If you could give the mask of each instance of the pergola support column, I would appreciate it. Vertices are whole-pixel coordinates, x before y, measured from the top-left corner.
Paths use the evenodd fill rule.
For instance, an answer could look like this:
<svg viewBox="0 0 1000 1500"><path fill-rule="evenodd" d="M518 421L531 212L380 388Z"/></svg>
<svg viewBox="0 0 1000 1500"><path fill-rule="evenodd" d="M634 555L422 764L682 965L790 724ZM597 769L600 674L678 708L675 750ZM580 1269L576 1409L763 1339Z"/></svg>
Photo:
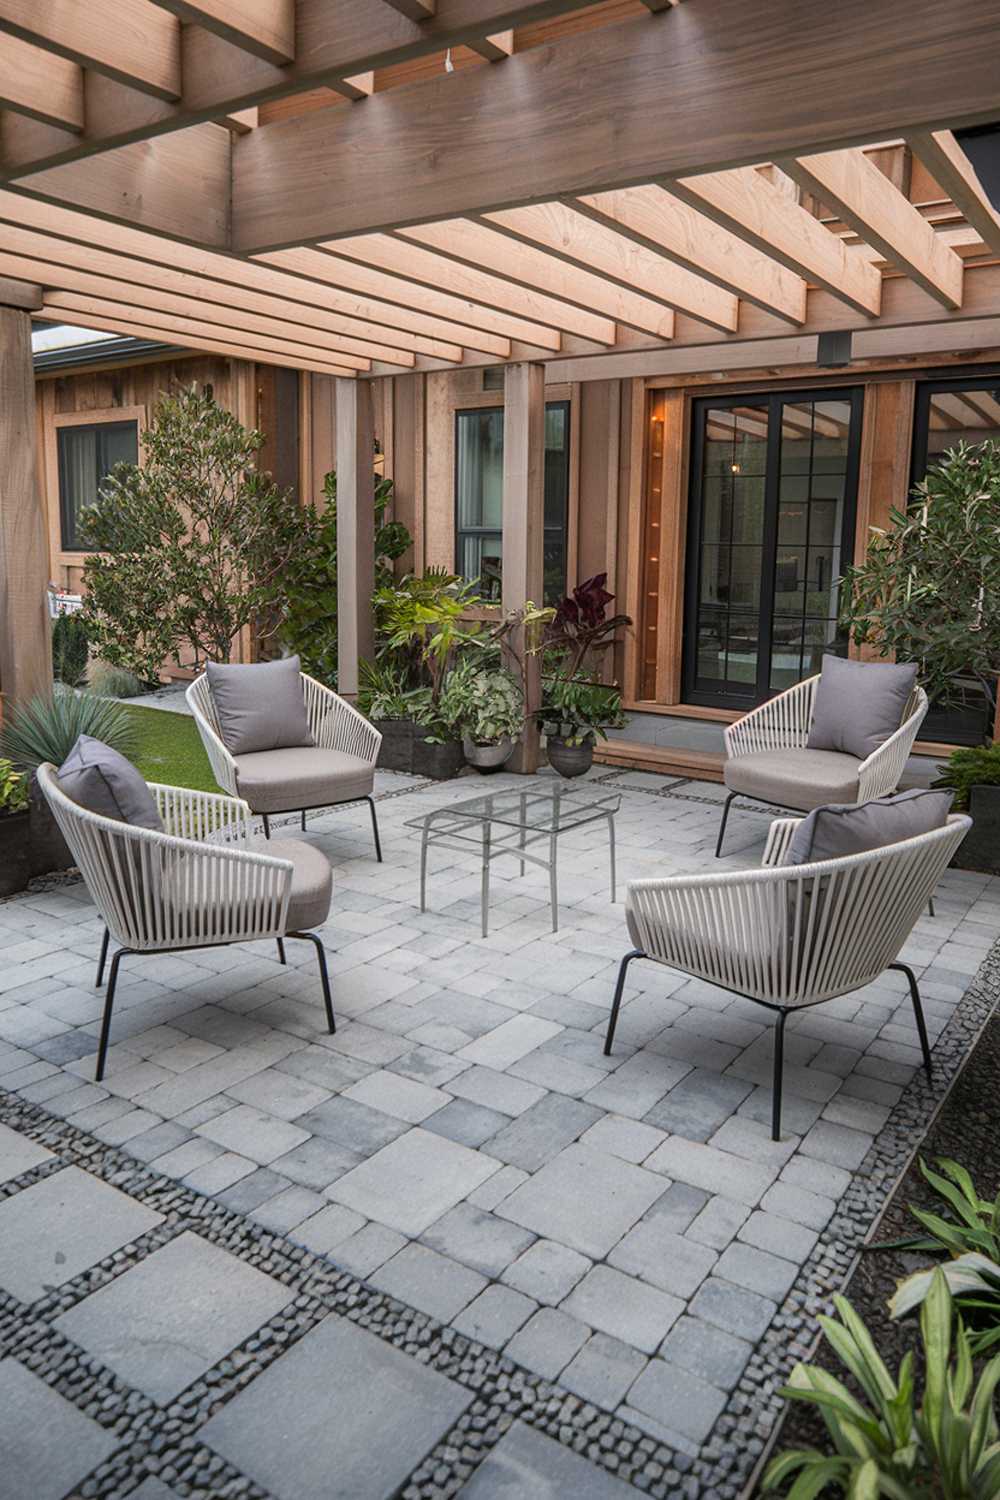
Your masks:
<svg viewBox="0 0 1000 1500"><path fill-rule="evenodd" d="M372 605L374 582L374 431L371 383L365 380L338 378L336 384L338 691L346 697L355 697L359 687L359 660L373 658L374 632Z"/></svg>
<svg viewBox="0 0 1000 1500"><path fill-rule="evenodd" d="M49 567L47 532L37 470L35 393L31 341L31 310L42 306L40 289L0 279L0 691L7 704L52 691L51 633L46 602Z"/></svg>
<svg viewBox="0 0 1000 1500"><path fill-rule="evenodd" d="M516 363L505 368L503 505L502 510L502 605L505 614L522 607L528 600L541 605L543 590L544 461L545 419L544 365L536 363ZM533 772L539 764L539 732L536 720L529 718L521 741L510 763L510 770ZM514 643L525 662L527 714L538 708L541 701L540 661L524 653L523 631Z"/></svg>

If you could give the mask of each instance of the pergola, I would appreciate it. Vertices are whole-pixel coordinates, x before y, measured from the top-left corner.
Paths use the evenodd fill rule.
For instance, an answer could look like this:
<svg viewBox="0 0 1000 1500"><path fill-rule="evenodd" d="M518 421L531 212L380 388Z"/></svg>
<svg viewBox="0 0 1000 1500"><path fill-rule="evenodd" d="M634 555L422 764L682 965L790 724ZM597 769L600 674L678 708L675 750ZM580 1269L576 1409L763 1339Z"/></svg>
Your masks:
<svg viewBox="0 0 1000 1500"><path fill-rule="evenodd" d="M961 328L1000 328L1000 220L953 131L1000 118L1000 0L841 0L835 7L810 0L603 0L86 0L0 0L0 685L12 697L36 690L51 677L44 603L46 544L35 472L30 315L336 376L342 689L355 686L357 657L370 648L372 377L473 365L505 365L504 604L541 596L544 370L559 361L567 379L815 358L818 334L851 332L868 353L951 348ZM879 166L879 148L904 139L948 199L943 209L918 208ZM300 95L309 109L282 117L274 102Z"/></svg>

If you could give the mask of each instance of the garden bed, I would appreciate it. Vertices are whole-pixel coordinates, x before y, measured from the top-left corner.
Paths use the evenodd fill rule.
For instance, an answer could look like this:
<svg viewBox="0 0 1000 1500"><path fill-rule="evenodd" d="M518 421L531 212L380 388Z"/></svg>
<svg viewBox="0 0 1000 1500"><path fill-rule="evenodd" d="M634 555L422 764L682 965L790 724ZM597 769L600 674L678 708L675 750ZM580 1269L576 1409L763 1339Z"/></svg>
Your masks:
<svg viewBox="0 0 1000 1500"><path fill-rule="evenodd" d="M940 1201L920 1174L918 1157L931 1165L941 1157L952 1158L968 1169L981 1196L992 1197L1000 1190L1000 1133L997 1129L996 1099L1000 1070L1000 1015L995 1015L988 1023L923 1140L917 1154L888 1201L872 1240L877 1244L912 1236L921 1230L909 1211L910 1204L940 1212ZM887 1304L901 1278L935 1261L933 1254L868 1249L861 1256L843 1291L872 1333L877 1349L894 1375L906 1351L914 1350L918 1387L922 1381L918 1323L914 1317L897 1323L888 1316ZM802 1447L827 1448L826 1430L816 1411L802 1403L790 1403L773 1452ZM852 1383L824 1339L811 1361Z"/></svg>

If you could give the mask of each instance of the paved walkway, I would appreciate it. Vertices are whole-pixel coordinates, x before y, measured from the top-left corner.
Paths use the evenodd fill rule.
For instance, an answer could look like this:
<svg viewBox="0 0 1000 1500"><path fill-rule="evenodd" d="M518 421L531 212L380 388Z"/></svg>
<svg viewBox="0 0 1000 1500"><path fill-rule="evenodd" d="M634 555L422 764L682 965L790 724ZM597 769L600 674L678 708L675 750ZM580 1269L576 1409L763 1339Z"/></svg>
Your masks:
<svg viewBox="0 0 1000 1500"><path fill-rule="evenodd" d="M269 946L125 960L106 1080L91 1083L101 1002L92 985L100 925L80 884L0 903L0 1085L260 1227L304 1248L460 1335L470 1350L497 1351L571 1402L563 1441L586 1445L586 1423L607 1412L617 1421L607 1445L629 1449L620 1471L656 1493L736 1492L773 1423L775 1374L894 1180L896 1158L931 1110L993 995L970 985L1000 928L1000 881L949 871L904 955L918 970L939 1064L933 1089L914 1076L920 1057L903 976L889 973L867 990L805 1013L788 1025L784 1140L769 1141L771 1026L766 1013L735 996L652 965L633 965L613 1058L600 1048L618 959L628 943L621 907L608 904L606 835L599 825L567 838L561 852L559 933L550 932L545 874L495 865L489 939L478 937L478 857L433 852L427 914L416 907L418 840L405 820L484 789L477 779L428 787L387 775L379 810L386 864L375 864L364 806L312 818L309 833L334 863L336 896L324 936L330 955L339 1031L326 1035L311 952L292 952L284 969ZM624 794L618 825L619 880L710 865L722 789L631 773L598 773ZM756 863L769 818L759 810L733 812L724 866ZM233 1446L240 1423L218 1416L205 1431L223 1456L277 1494L275 1468ZM506 1458L493 1456L468 1493L499 1496ZM446 1395L426 1422L431 1446L456 1418ZM536 1450L531 1432L510 1440L512 1472ZM0 1286L33 1305L7 1277L8 1241L0 1222ZM355 1359L333 1331L319 1367ZM244 1397L251 1444L274 1440ZM366 1498L397 1492L376 1477L351 1493ZM95 1352L110 1368L128 1353L104 1344ZM81 1314L77 1328L95 1337L105 1319ZM174 1396L185 1368L163 1373ZM121 1372L143 1390L138 1364ZM185 1280L186 1262L164 1271Z"/></svg>

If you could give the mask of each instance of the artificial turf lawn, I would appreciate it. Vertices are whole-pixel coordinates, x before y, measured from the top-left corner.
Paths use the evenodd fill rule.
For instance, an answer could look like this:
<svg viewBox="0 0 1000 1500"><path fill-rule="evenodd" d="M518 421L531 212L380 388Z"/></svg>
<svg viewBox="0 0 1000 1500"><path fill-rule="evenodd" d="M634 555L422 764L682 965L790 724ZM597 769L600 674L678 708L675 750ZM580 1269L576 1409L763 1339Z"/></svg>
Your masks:
<svg viewBox="0 0 1000 1500"><path fill-rule="evenodd" d="M187 715L167 710L122 704L136 731L137 745L131 757L146 781L216 792L221 790L215 780L193 719Z"/></svg>

